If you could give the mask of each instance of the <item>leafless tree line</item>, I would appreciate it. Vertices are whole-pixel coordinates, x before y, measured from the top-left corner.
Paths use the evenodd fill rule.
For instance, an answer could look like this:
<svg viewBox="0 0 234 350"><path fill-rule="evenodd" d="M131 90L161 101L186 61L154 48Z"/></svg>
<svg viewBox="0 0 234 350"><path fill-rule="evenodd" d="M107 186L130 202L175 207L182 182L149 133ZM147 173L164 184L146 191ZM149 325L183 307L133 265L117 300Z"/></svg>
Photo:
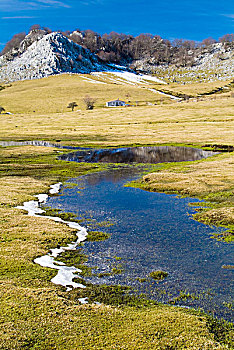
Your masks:
<svg viewBox="0 0 234 350"><path fill-rule="evenodd" d="M176 64L179 66L184 66L193 65L194 58L200 51L208 48L217 41L210 37L205 39L201 42L196 42L192 40L176 39L172 41L164 39L157 35L145 34L141 34L135 37L131 35L121 34L114 32L101 35L91 30L82 31L78 29L71 33L68 31L59 31L63 34L76 43L88 49L99 56L104 62L123 63L131 63L132 61L151 58L153 65L168 64ZM18 33L8 42L1 53L4 54L8 52L13 48L17 48L25 37L26 33ZM226 46L226 47L234 45L234 34L227 34L219 38L219 42ZM33 25L30 30L40 30L46 33L53 32L48 28L42 28L38 25Z"/></svg>

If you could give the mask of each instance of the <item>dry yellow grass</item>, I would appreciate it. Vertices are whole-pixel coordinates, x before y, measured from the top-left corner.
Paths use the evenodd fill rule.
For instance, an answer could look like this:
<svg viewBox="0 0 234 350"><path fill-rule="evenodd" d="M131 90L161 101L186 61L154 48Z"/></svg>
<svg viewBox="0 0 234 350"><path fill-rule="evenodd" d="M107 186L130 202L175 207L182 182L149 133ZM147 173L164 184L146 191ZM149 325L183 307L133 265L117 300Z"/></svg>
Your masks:
<svg viewBox="0 0 234 350"><path fill-rule="evenodd" d="M227 154L225 155L220 155L208 160L184 165L176 165L171 168L147 175L142 179L156 190L171 191L178 191L179 193L194 196L204 196L211 193L222 192L234 189L234 159L233 154Z"/></svg>
<svg viewBox="0 0 234 350"><path fill-rule="evenodd" d="M95 108L103 108L107 101L119 98L133 104L137 101L141 104L146 104L147 101L153 103L161 100L161 95L152 92L144 88L137 86L111 82L106 83L96 82L97 78L84 75L76 75L62 74L64 75L54 76L38 80L29 80L12 83L12 85L1 91L0 98L0 103L7 110L13 113L33 113L37 114L54 113L63 113L68 111L67 107L70 102L76 101L79 106L75 109L84 110L85 108L83 98L88 95L96 99Z"/></svg>
<svg viewBox="0 0 234 350"><path fill-rule="evenodd" d="M225 86L232 81L230 80L226 81L217 81L211 82L193 83L182 85L183 84L174 83L170 83L168 87L169 90L172 91L186 94L190 95L190 94L195 96L200 94L207 93L211 91L216 88L224 87Z"/></svg>
<svg viewBox="0 0 234 350"><path fill-rule="evenodd" d="M105 101L119 97L123 99L137 100L143 102L161 99L160 95L147 90L150 86L135 86L109 82L105 84L94 83L96 79L102 78L93 77L93 83L82 79L91 77L79 75L62 75L38 80L18 82L0 92L0 103L14 115L0 115L0 139L60 139L64 141L76 141L80 144L100 144L111 145L139 143L143 144L164 143L218 143L233 144L234 136L234 99L225 94L219 95L216 100L207 99L197 102L193 101L180 103L174 102L152 106L143 106L124 108L103 108ZM98 98L97 108L91 111L85 110L82 98L88 94ZM76 112L69 112L66 105L73 100L77 101L80 106ZM182 86L181 89L200 89L199 83L191 87Z"/></svg>
<svg viewBox="0 0 234 350"><path fill-rule="evenodd" d="M34 115L28 114L2 115L0 118L0 140L33 139L56 139L76 141L80 144L88 144L86 143L113 145L139 143L145 144L162 143L214 143L233 144L234 136L234 119L233 115L234 105L234 99L228 98L224 98L219 100L213 101L190 102L176 103L169 105L113 109L100 109L89 111L72 112Z"/></svg>

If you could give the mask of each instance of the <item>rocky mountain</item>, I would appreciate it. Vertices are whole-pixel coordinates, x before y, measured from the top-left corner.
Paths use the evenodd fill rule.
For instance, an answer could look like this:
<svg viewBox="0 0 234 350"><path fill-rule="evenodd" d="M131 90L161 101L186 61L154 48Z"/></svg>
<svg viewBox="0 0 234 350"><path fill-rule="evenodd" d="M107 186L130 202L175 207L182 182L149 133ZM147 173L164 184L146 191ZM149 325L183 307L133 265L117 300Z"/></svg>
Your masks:
<svg viewBox="0 0 234 350"><path fill-rule="evenodd" d="M234 46L233 35L225 35L219 43L207 39L204 43L197 44L193 41L179 40L172 43L157 36L142 34L135 38L128 35L113 33L101 36L89 30L83 32L77 31L70 33L50 32L45 29L32 29L26 37L24 32L14 36L6 45L0 57L0 81L8 82L20 80L40 78L55 74L66 73L88 73L98 71L108 71L121 69L115 64L119 63L139 73L155 74L161 78L172 82L187 83L195 81L201 82L232 79L234 75Z"/></svg>
<svg viewBox="0 0 234 350"><path fill-rule="evenodd" d="M48 34L40 30L31 32L24 39L17 50L13 49L6 54L0 57L0 80L6 82L29 79L42 78L50 75L64 73L89 73L92 71L101 71L114 70L109 65L105 63L96 55L90 52L90 51L75 43L60 33L55 32Z"/></svg>
<svg viewBox="0 0 234 350"><path fill-rule="evenodd" d="M186 50L179 55L175 55L171 63L160 65L156 64L154 57L145 57L142 59L134 61L130 67L137 71L143 71L149 74L156 74L165 78L172 82L182 82L186 83L194 81L200 81L200 82L220 80L226 80L233 79L234 75L234 42L230 43L214 43L206 47L202 47Z"/></svg>

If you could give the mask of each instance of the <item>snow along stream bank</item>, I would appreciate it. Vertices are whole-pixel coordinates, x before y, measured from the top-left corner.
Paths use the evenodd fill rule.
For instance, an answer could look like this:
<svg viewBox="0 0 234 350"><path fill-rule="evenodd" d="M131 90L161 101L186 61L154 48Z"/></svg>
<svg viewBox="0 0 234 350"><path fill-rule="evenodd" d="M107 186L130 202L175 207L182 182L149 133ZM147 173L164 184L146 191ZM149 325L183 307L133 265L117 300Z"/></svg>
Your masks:
<svg viewBox="0 0 234 350"><path fill-rule="evenodd" d="M41 266L50 268L58 270L57 275L50 281L56 284L61 285L67 288L67 292L73 288L86 288L84 285L74 282L73 279L80 276L77 274L81 272L81 270L73 266L67 266L62 262L54 260L58 255L67 250L75 250L78 245L83 241L86 240L88 234L86 228L79 225L78 223L70 221L65 221L58 217L46 216L39 215L45 212L44 210L40 208L41 204L45 204L48 198L48 194L39 194L34 196L39 200L24 202L23 206L17 206L16 208L26 210L30 216L47 218L52 220L56 222L60 222L65 224L71 228L77 229L77 238L76 242L73 242L66 247L51 249L49 253L41 257L35 259L34 262ZM61 183L56 183L58 184L51 185L49 192L51 195L59 193L62 185ZM82 303L88 303L87 298L81 298L78 300Z"/></svg>

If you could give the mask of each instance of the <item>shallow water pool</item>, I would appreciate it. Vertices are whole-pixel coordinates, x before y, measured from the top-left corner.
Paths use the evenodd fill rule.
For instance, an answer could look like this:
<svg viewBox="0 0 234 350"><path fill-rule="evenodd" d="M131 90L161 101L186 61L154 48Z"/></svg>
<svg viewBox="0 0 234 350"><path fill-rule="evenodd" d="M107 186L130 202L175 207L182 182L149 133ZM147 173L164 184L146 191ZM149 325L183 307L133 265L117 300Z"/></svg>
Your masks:
<svg viewBox="0 0 234 350"><path fill-rule="evenodd" d="M191 198L178 198L174 195L148 192L139 189L123 186L141 175L142 167L124 165L119 168L80 177L69 181L72 185L63 188L60 196L50 197L46 205L55 208L59 208L66 212L72 212L84 220L82 224L92 230L104 231L110 233L110 238L104 241L94 242L85 242L83 248L89 259L87 264L93 267L94 276L86 278L88 282L103 284L118 284L129 285L153 299L168 303L191 307L202 308L206 311L212 311L217 316L231 319L230 305L232 298L233 283L232 285L233 271L221 267L232 264L233 246L210 238L213 233L217 233L220 229L202 224L193 220L191 215L195 212L195 207L189 203L199 203L199 200ZM156 281L148 277L150 272L156 270L168 271L168 277L162 281ZM99 273L110 273L110 276L98 277Z"/></svg>

